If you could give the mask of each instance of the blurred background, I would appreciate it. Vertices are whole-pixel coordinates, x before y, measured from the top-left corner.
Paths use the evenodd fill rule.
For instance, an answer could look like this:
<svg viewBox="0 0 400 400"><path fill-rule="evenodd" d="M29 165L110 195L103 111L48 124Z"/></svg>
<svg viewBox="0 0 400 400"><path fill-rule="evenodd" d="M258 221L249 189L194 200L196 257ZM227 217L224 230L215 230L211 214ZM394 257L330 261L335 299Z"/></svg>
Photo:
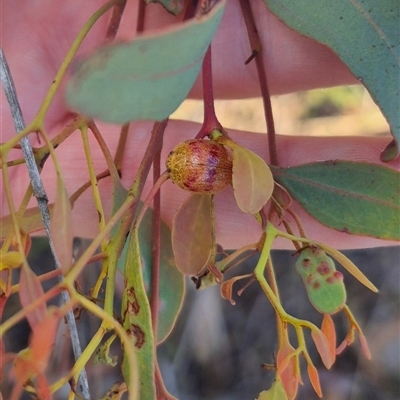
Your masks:
<svg viewBox="0 0 400 400"><path fill-rule="evenodd" d="M172 334L158 349L159 362L166 386L173 395L182 400L253 400L263 390L269 388L275 372L261 368L261 364L274 362L277 338L274 311L257 284L253 284L244 291L241 297L235 297L235 307L219 296L219 287L198 291L188 278L185 303ZM342 269L348 293L348 303L363 329L369 343L373 358L370 362L363 357L358 340L339 357L330 371L324 369L311 341L309 347L311 356L319 370L324 400L398 400L400 396L400 247L387 247L344 252L381 291L377 294L370 292ZM388 135L388 125L364 88L357 86L350 86L273 97L276 130L279 134L296 135ZM284 306L288 313L300 318L306 318L320 325L322 319L309 303L300 276L295 272L293 251L273 251L273 260ZM261 98L253 99L215 102L217 114L223 127L259 132L266 131ZM88 371L93 399L100 399L114 382L121 379L120 369L89 364ZM65 325L61 326L57 343L56 355L49 370L57 373L68 370L73 362ZM45 240L36 238L29 259L31 267L38 274L51 270L53 265ZM17 352L28 345L29 328L25 321L6 334L6 350ZM173 118L201 122L203 115L202 102L189 99L173 114ZM83 346L87 343L99 325L99 321L84 311L77 322ZM78 282L82 290L89 290L95 282L100 266L88 269ZM310 386L307 375L303 373L304 386L300 386L298 400L313 400L318 398ZM339 342L346 336L348 324L340 313L334 316ZM250 272L258 259L254 257L233 270L234 275ZM7 302L5 317L13 314L19 307L17 295ZM85 241L77 239L75 249L79 253L88 245ZM56 399L67 399L67 391L60 391ZM2 390L6 396L9 381L5 378ZM118 345L113 346L110 353L118 356ZM244 284L238 281L235 291Z"/></svg>

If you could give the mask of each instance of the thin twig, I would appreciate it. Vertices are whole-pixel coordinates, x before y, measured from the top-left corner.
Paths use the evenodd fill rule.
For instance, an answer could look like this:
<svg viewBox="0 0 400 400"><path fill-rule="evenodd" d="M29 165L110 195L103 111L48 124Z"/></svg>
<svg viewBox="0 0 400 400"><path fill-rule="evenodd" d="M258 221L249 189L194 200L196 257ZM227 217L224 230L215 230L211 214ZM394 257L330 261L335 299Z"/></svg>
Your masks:
<svg viewBox="0 0 400 400"><path fill-rule="evenodd" d="M268 137L270 164L279 166L277 153L275 129L270 96L265 68L262 56L262 47L252 11L250 2L247 0L240 0L240 5L247 30L252 53L250 57L246 60L245 64L248 64L253 58L256 64L256 65L260 88L264 106L264 111L266 120Z"/></svg>
<svg viewBox="0 0 400 400"><path fill-rule="evenodd" d="M151 288L150 305L151 309L152 325L155 343L157 343L158 315L159 293L159 284L161 241L161 218L160 214L161 202L160 190L158 190L153 199L153 228L152 226L153 234L152 251ZM161 174L161 167L160 163L161 159L161 149L160 147L155 155L153 163L153 184L156 184Z"/></svg>
<svg viewBox="0 0 400 400"><path fill-rule="evenodd" d="M105 41L106 43L113 40L118 32L123 13L125 9L126 3L127 0L121 0L114 6L112 16L107 29L106 37Z"/></svg>
<svg viewBox="0 0 400 400"><path fill-rule="evenodd" d="M55 265L58 270L60 266L51 237L50 226L50 214L47 203L48 199L41 180L40 173L35 160L29 139L26 135L20 142L24 156L33 190L33 193L37 200L52 254L55 261ZM14 123L15 128L17 133L25 129L25 124L20 106L18 101L16 92L11 73L3 51L0 47L0 78L10 109ZM70 334L75 360L79 358L82 352L74 316L73 312L71 309L66 315L67 324ZM85 369L83 369L79 379L80 389L85 399L90 400L89 386ZM61 291L62 304L66 304L70 302L70 297L67 291ZM64 279L60 275L59 280Z"/></svg>

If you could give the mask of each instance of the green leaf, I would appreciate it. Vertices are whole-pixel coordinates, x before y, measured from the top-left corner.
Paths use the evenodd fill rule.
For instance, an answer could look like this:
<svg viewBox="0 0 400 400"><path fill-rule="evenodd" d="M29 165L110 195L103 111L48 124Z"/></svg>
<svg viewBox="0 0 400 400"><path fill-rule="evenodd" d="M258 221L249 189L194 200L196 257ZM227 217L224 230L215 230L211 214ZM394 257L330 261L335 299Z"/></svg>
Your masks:
<svg viewBox="0 0 400 400"><path fill-rule="evenodd" d="M124 289L122 299L121 316L124 329L131 338L136 351L138 366L140 390L140 400L154 400L155 396L154 367L154 339L151 322L151 314L150 307L146 293L142 275L142 267L139 247L138 232L135 231L130 234L124 268ZM126 356L124 354L122 366L122 373L127 384L129 386L130 366Z"/></svg>
<svg viewBox="0 0 400 400"><path fill-rule="evenodd" d="M399 0L366 0L360 1L338 0L305 0L301 1L285 0L264 0L270 10L289 26L299 32L331 47L359 80L364 84L388 121L393 135L398 144L395 152L392 148L387 150L383 155L386 160L394 158L398 153L398 146L400 139L400 120L399 116L400 90L399 80L400 72L399 22L400 14Z"/></svg>
<svg viewBox="0 0 400 400"><path fill-rule="evenodd" d="M270 389L261 392L256 399L257 400L288 400L288 398L282 386L281 380L277 379L272 384Z"/></svg>
<svg viewBox="0 0 400 400"><path fill-rule="evenodd" d="M337 271L333 261L322 249L315 247L309 247L302 250L296 262L296 269L302 278L310 301L316 310L323 314L332 314L342 309L346 301L346 292L343 280L343 274Z"/></svg>
<svg viewBox="0 0 400 400"><path fill-rule="evenodd" d="M183 9L184 5L184 0L145 0L146 4L153 3L158 3L162 4L165 9L171 13L175 15L179 14Z"/></svg>
<svg viewBox="0 0 400 400"><path fill-rule="evenodd" d="M183 276L176 267L171 242L171 230L162 220L161 225L160 273L159 278L159 313L158 318L157 341L158 344L162 342L168 337L174 326L182 306L185 290L185 282ZM139 228L139 242L143 279L147 295L150 295L151 268L152 260L152 224L153 212L150 208L145 214ZM120 257L118 264L118 269L123 273L127 255L127 249L130 238L129 236Z"/></svg>
<svg viewBox="0 0 400 400"><path fill-rule="evenodd" d="M212 218L212 199L211 195L193 194L184 202L176 213L173 219L172 230L172 246L175 258L177 268L185 275L199 275L207 266L215 246L213 237Z"/></svg>
<svg viewBox="0 0 400 400"><path fill-rule="evenodd" d="M352 234L369 236L389 240L400 240L400 198L399 193L400 175L397 171L378 165L346 161L326 161L285 168L271 167L275 180L285 187L293 198L301 204L307 212L323 224L334 229Z"/></svg>
<svg viewBox="0 0 400 400"><path fill-rule="evenodd" d="M225 2L221 2L206 16L183 23L176 27L168 28L156 34L144 34L131 41L103 46L78 64L66 89L66 99L70 106L88 116L115 123L125 123L132 120L162 120L168 117L180 104L188 94L201 68L203 56L215 33L224 11Z"/></svg>
<svg viewBox="0 0 400 400"><path fill-rule="evenodd" d="M176 266L171 241L171 230L166 223L161 222L161 238L160 261L159 290L159 312L157 336L157 343L160 343L166 339L172 330L181 309L184 297L185 289L185 282L184 277L178 270ZM139 227L139 243L143 269L143 277L147 293L150 294L151 269L152 255L152 224L153 212L150 208L146 213Z"/></svg>

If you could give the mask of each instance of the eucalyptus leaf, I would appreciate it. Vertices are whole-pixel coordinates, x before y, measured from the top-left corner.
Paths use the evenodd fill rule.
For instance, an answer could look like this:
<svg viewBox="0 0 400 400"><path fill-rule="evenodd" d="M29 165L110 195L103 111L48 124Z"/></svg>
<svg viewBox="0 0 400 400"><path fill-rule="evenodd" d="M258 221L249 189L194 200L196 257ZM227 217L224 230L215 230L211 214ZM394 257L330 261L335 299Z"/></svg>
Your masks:
<svg viewBox="0 0 400 400"><path fill-rule="evenodd" d="M366 0L360 1L338 0L304 0L300 1L286 0L264 0L269 9L285 23L297 31L331 47L347 66L359 81L364 84L388 121L397 145L394 149L394 143L383 152L382 159L387 161L394 158L398 155L398 146L400 139L400 120L399 116L400 96L400 55L399 32L400 9L398 0Z"/></svg>
<svg viewBox="0 0 400 400"><path fill-rule="evenodd" d="M159 296L157 340L158 344L165 340L172 330L174 326L182 306L185 290L185 282L183 276L176 267L171 242L171 230L162 220L161 225L160 272L159 273ZM152 258L152 224L153 212L150 208L145 214L139 228L139 244L143 278L144 283L147 295L150 295L151 268ZM123 273L127 255L127 249L130 238L129 236L120 257L118 261L118 268Z"/></svg>
<svg viewBox="0 0 400 400"><path fill-rule="evenodd" d="M321 249L314 247L308 247L302 250L296 262L296 269L302 278L310 301L316 310L323 314L332 314L342 309L346 301L346 290L343 281L343 275L337 271L333 260Z"/></svg>
<svg viewBox="0 0 400 400"><path fill-rule="evenodd" d="M172 227L172 246L175 258L177 268L185 275L199 275L206 267L212 255L215 246L213 237L212 218L212 199L211 195L193 194L184 202L174 216Z"/></svg>
<svg viewBox="0 0 400 400"><path fill-rule="evenodd" d="M272 194L274 186L273 176L267 164L257 155L251 151L239 145L231 146L233 154L232 183L235 198L239 208L244 212L254 214L260 211L270 198Z"/></svg>
<svg viewBox="0 0 400 400"><path fill-rule="evenodd" d="M307 212L323 224L336 230L352 234L369 236L389 240L400 240L400 198L399 193L400 173L387 167L361 162L339 161L326 161L285 168L271 167L275 180L285 187L293 198L299 202Z"/></svg>
<svg viewBox="0 0 400 400"><path fill-rule="evenodd" d="M132 120L162 120L168 117L180 104L188 94L201 68L203 56L215 33L222 17L225 5L224 0L204 17L190 20L172 28L167 28L158 33L144 34L129 42L108 44L101 47L76 65L66 89L66 100L70 106L88 116L115 123L125 123Z"/></svg>
<svg viewBox="0 0 400 400"><path fill-rule="evenodd" d="M176 15L183 10L184 4L184 0L145 0L146 4L153 3L159 3L168 11L172 14Z"/></svg>
<svg viewBox="0 0 400 400"><path fill-rule="evenodd" d="M156 391L154 377L154 357L155 347L151 319L151 312L149 302L147 297L143 280L139 241L137 231L133 231L129 237L126 257L124 267L124 289L122 299L121 312L122 324L124 329L130 337L135 348L137 359L137 366L139 374L140 400L154 400ZM125 354L124 355L122 365L122 372L125 382L129 385L129 381L131 374L131 367Z"/></svg>

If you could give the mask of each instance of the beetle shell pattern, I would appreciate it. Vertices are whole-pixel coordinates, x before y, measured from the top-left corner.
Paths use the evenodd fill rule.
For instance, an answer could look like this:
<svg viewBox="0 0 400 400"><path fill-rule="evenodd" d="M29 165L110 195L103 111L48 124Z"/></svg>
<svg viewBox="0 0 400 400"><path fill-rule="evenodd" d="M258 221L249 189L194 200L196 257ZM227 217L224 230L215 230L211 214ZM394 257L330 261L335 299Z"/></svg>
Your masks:
<svg viewBox="0 0 400 400"><path fill-rule="evenodd" d="M170 179L182 189L201 194L212 194L220 191L232 182L232 157L225 147L211 140L193 139L178 144L169 154L166 161L166 166L170 175Z"/></svg>

